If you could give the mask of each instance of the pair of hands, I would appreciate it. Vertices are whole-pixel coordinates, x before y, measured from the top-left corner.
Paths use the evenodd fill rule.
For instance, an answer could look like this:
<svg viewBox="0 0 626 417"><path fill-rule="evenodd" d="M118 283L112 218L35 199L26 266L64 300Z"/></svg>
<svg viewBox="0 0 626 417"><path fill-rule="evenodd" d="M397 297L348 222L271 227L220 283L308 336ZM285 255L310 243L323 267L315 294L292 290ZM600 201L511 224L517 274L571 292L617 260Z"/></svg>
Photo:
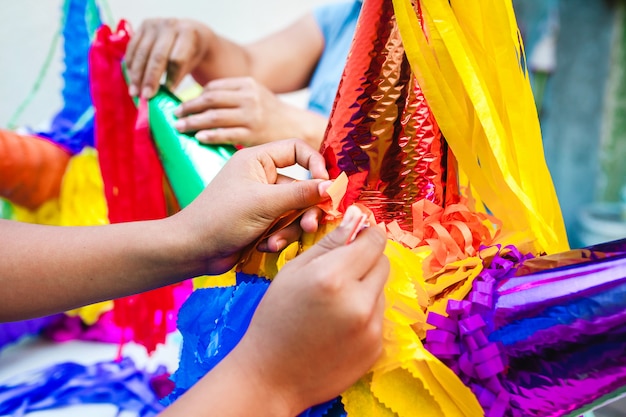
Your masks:
<svg viewBox="0 0 626 417"><path fill-rule="evenodd" d="M237 395L251 395L269 408L268 398L281 402L271 410L282 410L285 415L294 415L313 405L335 397L352 384L372 366L382 350L382 314L384 306L383 288L389 271L389 263L383 252L387 237L376 227L363 230L352 243L346 244L359 219L360 209L351 206L346 212L341 224L318 243L288 263L276 277L258 308L247 332L235 350L206 377L220 379L216 384L227 384L232 375L245 375L250 391L238 379ZM288 140L242 150L235 154L202 194L191 205L171 218L179 223L177 230L194 234L192 247L213 254L204 261L211 273L218 273L233 266L244 248L269 227L273 220L289 210L306 208L329 198L324 191L329 184L323 158L317 151L300 141ZM200 383L175 404L171 412L179 412L196 398L219 397L212 384ZM313 179L295 182L278 174L277 168L297 163L310 170ZM318 212L314 210L306 213L299 225L312 232L317 228ZM203 222L220 216L219 228L206 227ZM293 240L298 233L282 231L279 241ZM218 206L221 213L206 212ZM244 406L245 400L237 398L238 405Z"/></svg>
<svg viewBox="0 0 626 417"><path fill-rule="evenodd" d="M234 44L224 45L227 41L219 37L203 23L187 19L150 19L144 21L129 43L125 58L130 80L129 93L134 96L141 95L150 99L157 91L162 75L166 73L166 85L171 89L175 89L187 74L192 74L204 87L201 95L182 104L176 114L179 119L175 126L180 132L193 133L200 142L211 144L227 144L252 146L277 140L297 137L306 140L315 147L319 146L326 126L326 118L288 104L282 100L260 82L250 76L250 71L246 69L245 49ZM243 52L230 59L219 51L222 46Z"/></svg>

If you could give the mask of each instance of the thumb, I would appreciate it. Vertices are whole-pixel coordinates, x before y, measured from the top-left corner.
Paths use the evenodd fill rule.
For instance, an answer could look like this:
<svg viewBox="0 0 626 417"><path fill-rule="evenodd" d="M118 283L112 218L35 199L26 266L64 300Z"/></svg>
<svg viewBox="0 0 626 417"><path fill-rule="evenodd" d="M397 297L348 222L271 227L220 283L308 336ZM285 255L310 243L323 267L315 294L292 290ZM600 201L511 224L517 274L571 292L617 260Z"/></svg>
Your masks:
<svg viewBox="0 0 626 417"><path fill-rule="evenodd" d="M267 190L264 196L268 210L267 214L272 217L276 218L289 211L305 209L318 204L330 198L326 190L331 182L328 180L310 179L312 180L293 181L289 183L273 184L265 189Z"/></svg>
<svg viewBox="0 0 626 417"><path fill-rule="evenodd" d="M307 262L320 256L325 253L337 248L344 246L350 242L359 230L359 226L363 224L362 222L364 214L357 206L353 205L348 207L339 226L326 235L316 244L298 256L303 262Z"/></svg>

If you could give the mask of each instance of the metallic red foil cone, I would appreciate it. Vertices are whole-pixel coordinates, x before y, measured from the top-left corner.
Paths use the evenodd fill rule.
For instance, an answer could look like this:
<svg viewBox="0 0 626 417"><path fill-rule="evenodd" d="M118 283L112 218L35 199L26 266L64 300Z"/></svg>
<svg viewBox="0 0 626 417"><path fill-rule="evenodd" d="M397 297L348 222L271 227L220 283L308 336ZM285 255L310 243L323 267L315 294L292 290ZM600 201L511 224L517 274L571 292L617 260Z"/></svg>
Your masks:
<svg viewBox="0 0 626 417"><path fill-rule="evenodd" d="M407 61L397 26L391 0L368 0L364 4L349 57L344 71L321 150L325 157L331 177L335 178L343 171L349 176L349 184L341 209L355 202L362 203L372 210L377 221L387 223L395 219L404 230L412 231L411 205L416 201L426 199L440 206L457 199L456 176L453 169L454 159L449 157L447 146ZM448 184L454 187L450 190L445 190Z"/></svg>

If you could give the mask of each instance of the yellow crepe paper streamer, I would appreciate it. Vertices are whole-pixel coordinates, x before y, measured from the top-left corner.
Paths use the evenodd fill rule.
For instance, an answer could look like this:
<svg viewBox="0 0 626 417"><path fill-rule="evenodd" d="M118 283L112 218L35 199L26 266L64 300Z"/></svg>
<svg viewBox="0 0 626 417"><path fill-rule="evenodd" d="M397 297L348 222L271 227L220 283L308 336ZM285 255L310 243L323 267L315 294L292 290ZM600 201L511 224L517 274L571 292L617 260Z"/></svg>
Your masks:
<svg viewBox="0 0 626 417"><path fill-rule="evenodd" d="M502 220L504 231L526 232L526 239L534 239L534 253L552 253L568 250L568 245L560 208L543 155L540 127L525 65L524 53L512 5L510 0L478 0L470 2L455 0L419 0L425 30L423 30L410 0L393 0L398 25L409 61L439 125L472 188L489 209L495 217ZM504 234L510 239L522 237L518 235Z"/></svg>
<svg viewBox="0 0 626 417"><path fill-rule="evenodd" d="M342 395L342 401L350 417L367 417L371 415L392 415L412 417L418 413L422 416L482 416L483 411L474 395L450 369L425 349L420 339L425 336L426 318L429 311L436 310L441 314L445 314L445 305L448 299L463 299L470 290L473 279L482 271L482 262L477 258L468 258L450 265L426 281L421 264L429 255L428 249L415 252L392 240L388 240L385 253L389 260L391 269L385 288L384 338L383 353L369 374Z"/></svg>

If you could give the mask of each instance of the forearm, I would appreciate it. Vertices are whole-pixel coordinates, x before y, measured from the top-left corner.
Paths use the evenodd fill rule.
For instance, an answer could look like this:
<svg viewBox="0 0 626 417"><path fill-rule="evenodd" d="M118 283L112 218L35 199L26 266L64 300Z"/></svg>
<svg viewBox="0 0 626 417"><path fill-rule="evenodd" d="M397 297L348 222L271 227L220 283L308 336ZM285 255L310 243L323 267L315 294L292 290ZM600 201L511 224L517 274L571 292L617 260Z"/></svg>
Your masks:
<svg viewBox="0 0 626 417"><path fill-rule="evenodd" d="M116 298L160 287L198 274L203 266L187 258L178 236L170 233L169 220L141 222L89 227L61 227L34 225L2 220L0 239L0 287L4 289L0 307L0 321L10 321L45 315L108 299Z"/></svg>
<svg viewBox="0 0 626 417"><path fill-rule="evenodd" d="M251 62L249 52L246 47L220 36L210 30L203 35L206 47L204 53L196 67L192 69L191 75L200 85L204 85L208 82L215 79L231 77L248 76L252 74Z"/></svg>
<svg viewBox="0 0 626 417"><path fill-rule="evenodd" d="M290 126L291 131L284 134L285 138L295 137L303 140L316 149L320 149L329 120L325 117L309 110L289 105L283 122L285 126Z"/></svg>
<svg viewBox="0 0 626 417"><path fill-rule="evenodd" d="M175 416L198 417L210 416L233 417L251 416L262 417L294 417L298 413L284 397L279 387L267 386L267 382L255 377L255 373L244 364L237 359L237 354L233 351L188 391L162 413L159 417L171 417Z"/></svg>

